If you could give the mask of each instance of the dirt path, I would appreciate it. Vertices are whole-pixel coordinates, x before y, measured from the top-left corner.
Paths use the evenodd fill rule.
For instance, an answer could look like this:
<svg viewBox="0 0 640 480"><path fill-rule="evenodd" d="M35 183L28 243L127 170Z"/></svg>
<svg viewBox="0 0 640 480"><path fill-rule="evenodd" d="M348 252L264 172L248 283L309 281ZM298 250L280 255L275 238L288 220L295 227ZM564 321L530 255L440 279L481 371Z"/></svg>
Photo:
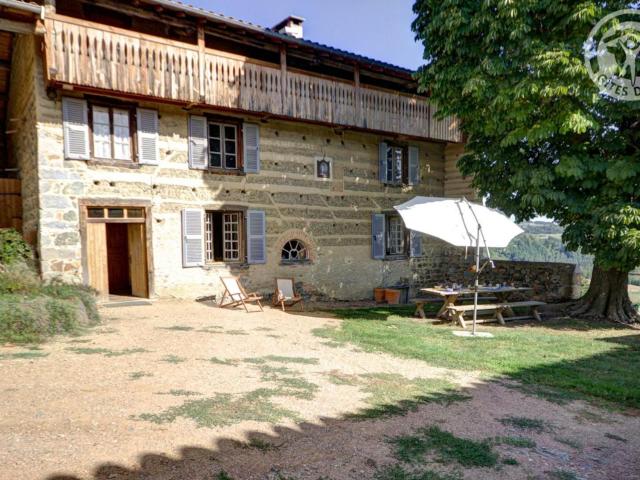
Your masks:
<svg viewBox="0 0 640 480"><path fill-rule="evenodd" d="M18 347L0 347L0 479L217 479L222 469L233 479L312 480L370 479L392 464L410 470L415 466L401 462L389 439L434 426L459 437L480 440L501 436L512 440L494 441L490 449L500 457L497 466L465 468L456 462L433 463L433 468L457 478L489 479L554 478L616 479L640 477L640 418L604 411L580 402L560 406L522 393L502 383L484 381L474 374L431 367L421 362L400 359L329 342L312 334L312 329L337 324L337 320L314 314L289 314L267 309L264 314L226 311L196 303L165 301L153 305L103 310L104 324L78 338L59 338L33 351ZM516 438L527 439L527 445L513 445ZM425 458L434 460L439 454L431 452Z"/></svg>

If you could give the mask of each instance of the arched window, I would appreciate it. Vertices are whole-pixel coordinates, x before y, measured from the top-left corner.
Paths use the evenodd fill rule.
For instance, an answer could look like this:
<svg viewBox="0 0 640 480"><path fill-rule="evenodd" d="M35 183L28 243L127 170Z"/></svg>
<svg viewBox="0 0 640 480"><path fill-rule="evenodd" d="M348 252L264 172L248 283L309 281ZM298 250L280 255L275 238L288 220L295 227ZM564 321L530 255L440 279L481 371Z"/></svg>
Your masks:
<svg viewBox="0 0 640 480"><path fill-rule="evenodd" d="M298 240L290 240L284 244L281 254L281 258L283 262L291 263L302 262L308 260L308 254L306 246L302 241Z"/></svg>

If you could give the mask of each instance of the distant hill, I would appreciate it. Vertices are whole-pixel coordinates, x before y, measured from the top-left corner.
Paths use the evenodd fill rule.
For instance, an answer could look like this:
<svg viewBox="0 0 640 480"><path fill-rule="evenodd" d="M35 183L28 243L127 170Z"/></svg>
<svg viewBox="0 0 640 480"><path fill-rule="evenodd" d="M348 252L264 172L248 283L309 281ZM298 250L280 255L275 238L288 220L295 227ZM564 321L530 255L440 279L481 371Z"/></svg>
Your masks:
<svg viewBox="0 0 640 480"><path fill-rule="evenodd" d="M521 261L530 261L572 263L580 265L583 277L590 277L593 266L593 257L577 252L568 251L562 242L561 237L563 228L552 222L534 221L536 222L523 222L520 226L526 232L512 241L506 249L494 249L494 258Z"/></svg>

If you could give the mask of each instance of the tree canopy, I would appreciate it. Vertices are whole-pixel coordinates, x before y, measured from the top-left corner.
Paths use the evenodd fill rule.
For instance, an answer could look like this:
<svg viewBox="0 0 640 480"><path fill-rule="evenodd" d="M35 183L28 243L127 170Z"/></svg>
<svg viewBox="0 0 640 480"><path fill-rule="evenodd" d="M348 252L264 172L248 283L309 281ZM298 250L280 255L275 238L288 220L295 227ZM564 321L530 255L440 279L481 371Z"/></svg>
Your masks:
<svg viewBox="0 0 640 480"><path fill-rule="evenodd" d="M628 272L640 264L640 102L618 100L602 94L589 76L584 57L584 45L593 26L608 13L637 6L624 1L520 0L417 0L413 6L417 17L412 27L425 48L425 65L417 72L421 87L429 92L441 115L456 115L468 140L466 155L458 162L463 174L473 176L473 184L492 205L523 221L541 215L555 219L564 229L563 240L569 248L594 255L600 269Z"/></svg>

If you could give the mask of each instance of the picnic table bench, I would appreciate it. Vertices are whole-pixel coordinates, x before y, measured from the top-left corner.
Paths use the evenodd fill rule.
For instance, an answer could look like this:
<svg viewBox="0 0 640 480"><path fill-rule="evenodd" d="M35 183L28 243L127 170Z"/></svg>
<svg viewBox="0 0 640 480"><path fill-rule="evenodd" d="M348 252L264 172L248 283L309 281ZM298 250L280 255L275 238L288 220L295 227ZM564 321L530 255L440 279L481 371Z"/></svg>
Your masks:
<svg viewBox="0 0 640 480"><path fill-rule="evenodd" d="M493 311L495 316L487 319L478 319L477 322L482 323L497 321L504 326L506 313L508 320L513 320L529 318L534 318L540 322L542 319L538 309L546 303L538 301L517 301L515 302L510 302L490 304L481 304L477 305L478 312ZM462 328L466 328L466 323L463 315L468 312L473 312L475 305L451 305L446 308L452 317L460 324ZM513 308L531 308L531 315L517 316L514 315Z"/></svg>

